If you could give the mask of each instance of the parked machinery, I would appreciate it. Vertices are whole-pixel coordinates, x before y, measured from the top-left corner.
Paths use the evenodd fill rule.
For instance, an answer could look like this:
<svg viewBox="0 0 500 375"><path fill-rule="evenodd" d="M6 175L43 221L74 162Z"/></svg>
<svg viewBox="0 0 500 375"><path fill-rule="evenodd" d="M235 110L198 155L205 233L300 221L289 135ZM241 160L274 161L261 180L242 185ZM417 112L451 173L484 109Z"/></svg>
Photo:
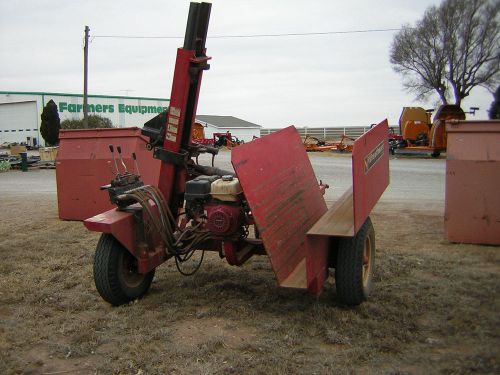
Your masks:
<svg viewBox="0 0 500 375"><path fill-rule="evenodd" d="M315 137L307 135L304 139L303 142L306 152L322 152L331 151L348 152L352 152L354 141L354 139L343 134L340 140L336 141L331 141L321 140Z"/></svg>
<svg viewBox="0 0 500 375"><path fill-rule="evenodd" d="M219 148L222 147L227 147L225 148L231 149L244 143L244 141L239 139L235 136L234 136L228 131L225 133L214 133L213 136L213 145Z"/></svg>
<svg viewBox="0 0 500 375"><path fill-rule="evenodd" d="M239 266L254 255L267 255L280 286L307 289L313 296L320 296L329 270L335 268L337 298L345 304L356 305L367 299L372 284L375 254L375 233L368 215L389 183L387 133L387 120L380 123L355 142L352 155L353 185L328 211L323 195L327 185L318 183L298 133L293 126L232 149L231 156L234 172L198 164L198 155L205 152L217 156L218 148L191 142L202 73L209 68L205 46L211 3L191 3L183 48L178 49L169 110L146 123L142 131L150 139L148 147L162 163L157 186L143 185L138 172L140 165L132 172L115 160L115 177L110 185L104 186L116 208L83 221L87 228L102 233L94 259L94 278L97 290L104 299L114 305L124 304L145 294L150 286L157 266L172 257L181 274L191 274L199 268L205 250L216 251L232 265ZM185 264L197 251L200 259L193 269L187 270ZM120 161L122 150L118 149Z"/></svg>
<svg viewBox="0 0 500 375"><path fill-rule="evenodd" d="M193 123L192 132L192 141L195 143L208 145L212 145L213 147L214 142L212 138L206 138L205 136L205 132L204 130L205 126L198 122Z"/></svg>
<svg viewBox="0 0 500 375"><path fill-rule="evenodd" d="M465 112L457 105L443 105L438 108L431 123L431 116L432 110L425 110L420 107L404 107L399 120L401 139L392 142L393 149L406 153L430 153L434 157L438 157L442 151L446 151L447 141L445 122L452 119L461 120L465 120Z"/></svg>
<svg viewBox="0 0 500 375"><path fill-rule="evenodd" d="M234 147L239 146L245 142L232 135L229 131L222 133L213 133L213 138L205 138L204 126L198 122L194 122L192 129L192 142L205 145L210 145L214 146L218 148L223 147L230 149Z"/></svg>

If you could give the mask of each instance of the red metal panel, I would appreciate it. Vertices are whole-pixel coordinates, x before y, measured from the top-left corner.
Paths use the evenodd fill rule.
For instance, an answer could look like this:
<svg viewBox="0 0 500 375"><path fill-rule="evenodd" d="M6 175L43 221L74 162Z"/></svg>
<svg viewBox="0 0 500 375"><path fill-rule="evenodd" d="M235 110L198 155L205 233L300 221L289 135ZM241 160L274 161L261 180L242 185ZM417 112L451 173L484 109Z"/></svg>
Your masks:
<svg viewBox="0 0 500 375"><path fill-rule="evenodd" d="M387 121L384 121L355 141L352 157L353 181L353 187L348 189L314 225L308 232L307 239L307 272L308 290L317 297L321 292L327 276L327 261L330 248L330 238L340 236L352 236L357 233L388 184L389 180L388 147L387 139L388 135Z"/></svg>
<svg viewBox="0 0 500 375"><path fill-rule="evenodd" d="M112 234L120 243L138 259L138 272L142 273L146 273L155 268L169 258L163 246L158 243L154 249L148 249L146 244L142 249L140 244L137 244L137 236L135 228L135 221L133 214L113 209L84 220L84 224L87 229L93 231Z"/></svg>
<svg viewBox="0 0 500 375"><path fill-rule="evenodd" d="M184 125L186 104L188 99L190 81L189 70L190 59L193 57L193 51L178 48L170 99L171 98L167 120L165 138L163 146L167 151L178 152L180 148L180 144ZM173 190L176 171L175 165L168 163L162 163L159 176L158 187L162 192L167 202L170 202Z"/></svg>
<svg viewBox="0 0 500 375"><path fill-rule="evenodd" d="M342 196L334 202L327 212L318 220L308 232L308 235L313 235L347 237L355 236L354 227L353 191L352 186L346 190Z"/></svg>
<svg viewBox="0 0 500 375"><path fill-rule="evenodd" d="M84 220L84 224L87 229L93 231L112 234L119 242L133 254L137 253L136 238L136 231L130 229L135 227L134 218L132 214L127 212L119 211L115 208Z"/></svg>
<svg viewBox="0 0 500 375"><path fill-rule="evenodd" d="M313 295L317 297L321 294L324 284L328 276L327 264L330 248L330 237L324 236L307 235L306 239L307 253L306 269L307 279L307 290Z"/></svg>
<svg viewBox="0 0 500 375"><path fill-rule="evenodd" d="M123 156L128 169L135 170L135 166L131 157L132 152L136 153L142 179L147 184L156 184L159 175L160 161L153 159L151 152L146 149L147 140L140 135L140 128L113 128L109 129L60 130L60 144L56 164L56 175L59 217L66 220L82 220L112 208L107 191L100 191L100 186L108 184L113 177L110 167L114 170L114 166L108 146L109 144L120 145L123 151ZM122 168L120 162L118 168Z"/></svg>
<svg viewBox="0 0 500 375"><path fill-rule="evenodd" d="M306 270L306 232L323 214L327 209L312 167L296 129L292 126L238 147L232 150L232 164L237 174L250 207L278 282L280 286L307 287L305 276Z"/></svg>
<svg viewBox="0 0 500 375"><path fill-rule="evenodd" d="M460 121L447 124L448 144L446 170L445 219L444 223L446 237L449 241L458 242L500 245L500 121Z"/></svg>
<svg viewBox="0 0 500 375"><path fill-rule="evenodd" d="M195 51L178 48L171 94L170 104L167 119L165 137L163 148L168 151L175 152L179 152L181 145L184 131L189 131L189 141L192 136L192 127L187 128L186 124L194 124L197 107L199 92L203 74L202 69L199 73L199 78L197 82L197 86L192 87L192 79L190 69L191 64L197 64L210 59L209 57L195 58ZM181 196L184 191L184 183L186 172L185 168L178 168L174 165L170 163L162 163L158 184L159 189L163 194L167 202L171 204L173 195ZM193 106L188 114L188 104ZM182 207L181 198L178 203ZM188 103L189 98L194 102ZM186 119L186 116L191 117Z"/></svg>
<svg viewBox="0 0 500 375"><path fill-rule="evenodd" d="M388 138L388 124L386 119L379 124L368 131L355 141L352 156L353 192L354 218L354 232L357 233L389 184L389 161Z"/></svg>

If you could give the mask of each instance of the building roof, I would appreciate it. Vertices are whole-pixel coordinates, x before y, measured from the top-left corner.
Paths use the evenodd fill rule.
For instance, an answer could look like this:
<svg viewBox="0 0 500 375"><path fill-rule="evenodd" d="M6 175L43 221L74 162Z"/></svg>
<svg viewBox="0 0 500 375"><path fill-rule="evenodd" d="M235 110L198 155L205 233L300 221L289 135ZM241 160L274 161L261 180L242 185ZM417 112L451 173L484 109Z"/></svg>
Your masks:
<svg viewBox="0 0 500 375"><path fill-rule="evenodd" d="M83 97L83 94L53 92L35 92L13 91L0 91L0 94L6 94L18 95L53 96L60 96L79 97ZM90 98L105 98L128 99L149 100L166 101L170 101L170 99L164 98L150 97L128 96L106 95L100 95L88 94L87 96Z"/></svg>
<svg viewBox="0 0 500 375"><path fill-rule="evenodd" d="M196 120L207 123L213 126L221 128L262 128L262 126L253 123L231 116L206 115L196 115Z"/></svg>

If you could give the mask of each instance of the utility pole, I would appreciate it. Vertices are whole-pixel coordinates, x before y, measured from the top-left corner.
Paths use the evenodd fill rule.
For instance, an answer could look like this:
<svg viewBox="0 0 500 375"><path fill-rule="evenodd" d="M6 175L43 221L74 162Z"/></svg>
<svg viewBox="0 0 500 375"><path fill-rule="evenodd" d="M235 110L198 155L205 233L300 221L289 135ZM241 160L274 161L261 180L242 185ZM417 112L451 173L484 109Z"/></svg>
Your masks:
<svg viewBox="0 0 500 375"><path fill-rule="evenodd" d="M88 114L87 110L88 106L88 50L89 34L90 28L87 26L85 26L85 30L84 53L84 82L83 105L83 112L84 116L83 121L83 126L85 129L88 128Z"/></svg>

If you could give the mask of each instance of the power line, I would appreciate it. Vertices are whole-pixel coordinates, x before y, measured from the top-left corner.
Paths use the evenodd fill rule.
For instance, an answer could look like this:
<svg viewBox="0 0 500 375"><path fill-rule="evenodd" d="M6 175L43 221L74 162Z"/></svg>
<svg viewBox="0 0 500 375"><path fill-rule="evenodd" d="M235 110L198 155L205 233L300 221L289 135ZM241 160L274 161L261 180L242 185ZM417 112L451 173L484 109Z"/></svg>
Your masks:
<svg viewBox="0 0 500 375"><path fill-rule="evenodd" d="M401 28L389 28L385 29L370 29L358 30L336 31L316 32L294 33L263 34L232 35L218 35L208 36L208 39L218 39L241 38L258 38L273 37L306 36L324 35L345 34L373 33L380 32L400 31ZM149 36L127 35L94 35L93 38L105 38L128 39L183 39L183 36Z"/></svg>

